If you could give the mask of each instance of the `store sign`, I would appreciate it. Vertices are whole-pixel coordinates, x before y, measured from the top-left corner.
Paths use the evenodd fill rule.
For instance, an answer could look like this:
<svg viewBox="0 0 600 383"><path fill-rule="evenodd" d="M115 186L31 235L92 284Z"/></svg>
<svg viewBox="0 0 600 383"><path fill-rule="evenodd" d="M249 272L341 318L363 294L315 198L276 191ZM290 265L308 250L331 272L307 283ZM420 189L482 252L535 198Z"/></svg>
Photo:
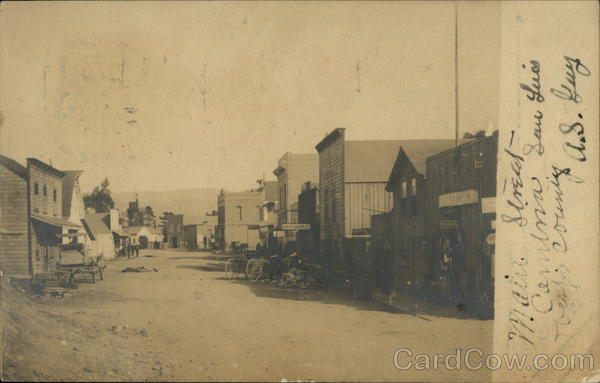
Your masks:
<svg viewBox="0 0 600 383"><path fill-rule="evenodd" d="M440 229L454 229L458 228L458 222L455 220L440 220Z"/></svg>
<svg viewBox="0 0 600 383"><path fill-rule="evenodd" d="M285 230L310 230L310 224L282 224L282 229Z"/></svg>
<svg viewBox="0 0 600 383"><path fill-rule="evenodd" d="M439 196L439 207L445 207L458 206L472 204L477 203L479 200L478 191L473 189L458 192L443 194Z"/></svg>
<svg viewBox="0 0 600 383"><path fill-rule="evenodd" d="M486 198L481 198L482 213L484 214L489 213L495 213L496 211L496 198L494 197L488 197Z"/></svg>
<svg viewBox="0 0 600 383"><path fill-rule="evenodd" d="M283 238L285 236L285 232L283 231L273 231L273 236L277 238Z"/></svg>

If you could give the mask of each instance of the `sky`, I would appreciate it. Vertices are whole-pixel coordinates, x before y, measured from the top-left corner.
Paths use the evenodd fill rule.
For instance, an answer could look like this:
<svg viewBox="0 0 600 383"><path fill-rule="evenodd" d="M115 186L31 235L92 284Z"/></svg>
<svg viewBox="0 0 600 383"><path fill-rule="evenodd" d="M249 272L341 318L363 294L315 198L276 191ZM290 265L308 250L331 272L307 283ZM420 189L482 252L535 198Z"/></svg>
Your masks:
<svg viewBox="0 0 600 383"><path fill-rule="evenodd" d="M249 189L264 175L271 180L278 160L285 152L316 153L315 146L331 130L344 126L348 140L379 139L453 138L455 130L455 74L454 6L453 2L239 2L151 2L65 2L1 3L0 20L1 61L0 66L0 153L23 163L27 157L36 157L64 170L85 170L80 180L84 191L90 190L108 176L113 191L171 190L192 188ZM500 56L500 3L489 2L458 4L459 131L493 130L497 127Z"/></svg>

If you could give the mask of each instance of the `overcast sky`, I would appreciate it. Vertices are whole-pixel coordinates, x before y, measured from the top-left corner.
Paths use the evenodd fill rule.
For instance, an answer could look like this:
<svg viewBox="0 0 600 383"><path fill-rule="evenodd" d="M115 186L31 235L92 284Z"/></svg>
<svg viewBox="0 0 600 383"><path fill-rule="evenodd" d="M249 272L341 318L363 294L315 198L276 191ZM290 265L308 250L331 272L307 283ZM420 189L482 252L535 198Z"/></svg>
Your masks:
<svg viewBox="0 0 600 383"><path fill-rule="evenodd" d="M0 132L0 152L23 163L26 157L37 157L61 169L81 169L84 192L91 189L107 175L115 191L163 190L200 187L238 190L250 188L263 173L272 179L277 160L286 152L315 152L314 146L332 129L345 126L349 139L454 138L454 4L450 2L314 3L266 2L233 4L224 2L43 3L27 3L3 3L0 18L2 51L0 101L3 123ZM496 128L498 101L500 7L498 3L459 4L460 128L462 132Z"/></svg>

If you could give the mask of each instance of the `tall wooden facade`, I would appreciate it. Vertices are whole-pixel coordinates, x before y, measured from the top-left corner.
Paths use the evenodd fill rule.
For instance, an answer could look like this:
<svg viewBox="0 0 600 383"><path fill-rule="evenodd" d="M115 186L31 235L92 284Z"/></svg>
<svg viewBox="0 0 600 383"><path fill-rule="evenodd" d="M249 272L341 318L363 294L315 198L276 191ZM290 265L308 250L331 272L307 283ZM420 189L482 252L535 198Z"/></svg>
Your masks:
<svg viewBox="0 0 600 383"><path fill-rule="evenodd" d="M426 224L430 231L431 244L430 257L427 262L431 276L435 276L440 261L439 256L445 252L444 246L459 244L464 258L459 262L464 266L465 289L474 289L478 291L490 290L493 285L494 245L495 222L496 216L495 210L498 133L497 131L491 136L460 145L455 148L427 158L427 215Z"/></svg>
<svg viewBox="0 0 600 383"><path fill-rule="evenodd" d="M29 222L27 192L27 169L12 159L0 155L0 270L7 275L21 277L30 276L31 270L29 255Z"/></svg>
<svg viewBox="0 0 600 383"><path fill-rule="evenodd" d="M391 263L395 275L393 279L394 288L413 292L422 290L426 282L426 260L428 252L429 229L426 225L427 210L427 197L426 162L428 157L454 147L455 140L420 140L402 146L399 151L387 184L387 190L393 193L394 206L392 211L390 229L392 235L393 259ZM376 253L377 258L382 256Z"/></svg>

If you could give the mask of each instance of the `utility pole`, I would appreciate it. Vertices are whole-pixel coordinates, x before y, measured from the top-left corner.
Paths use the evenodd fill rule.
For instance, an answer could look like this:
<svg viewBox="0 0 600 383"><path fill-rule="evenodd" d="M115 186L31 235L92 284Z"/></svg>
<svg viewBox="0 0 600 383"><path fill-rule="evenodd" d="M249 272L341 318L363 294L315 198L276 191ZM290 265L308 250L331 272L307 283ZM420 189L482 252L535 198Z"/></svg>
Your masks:
<svg viewBox="0 0 600 383"><path fill-rule="evenodd" d="M458 75L459 77L458 70L458 14L457 10L458 6L458 1L455 1L455 59L455 63L454 68L455 66L455 147L458 148L459 124L459 98Z"/></svg>

